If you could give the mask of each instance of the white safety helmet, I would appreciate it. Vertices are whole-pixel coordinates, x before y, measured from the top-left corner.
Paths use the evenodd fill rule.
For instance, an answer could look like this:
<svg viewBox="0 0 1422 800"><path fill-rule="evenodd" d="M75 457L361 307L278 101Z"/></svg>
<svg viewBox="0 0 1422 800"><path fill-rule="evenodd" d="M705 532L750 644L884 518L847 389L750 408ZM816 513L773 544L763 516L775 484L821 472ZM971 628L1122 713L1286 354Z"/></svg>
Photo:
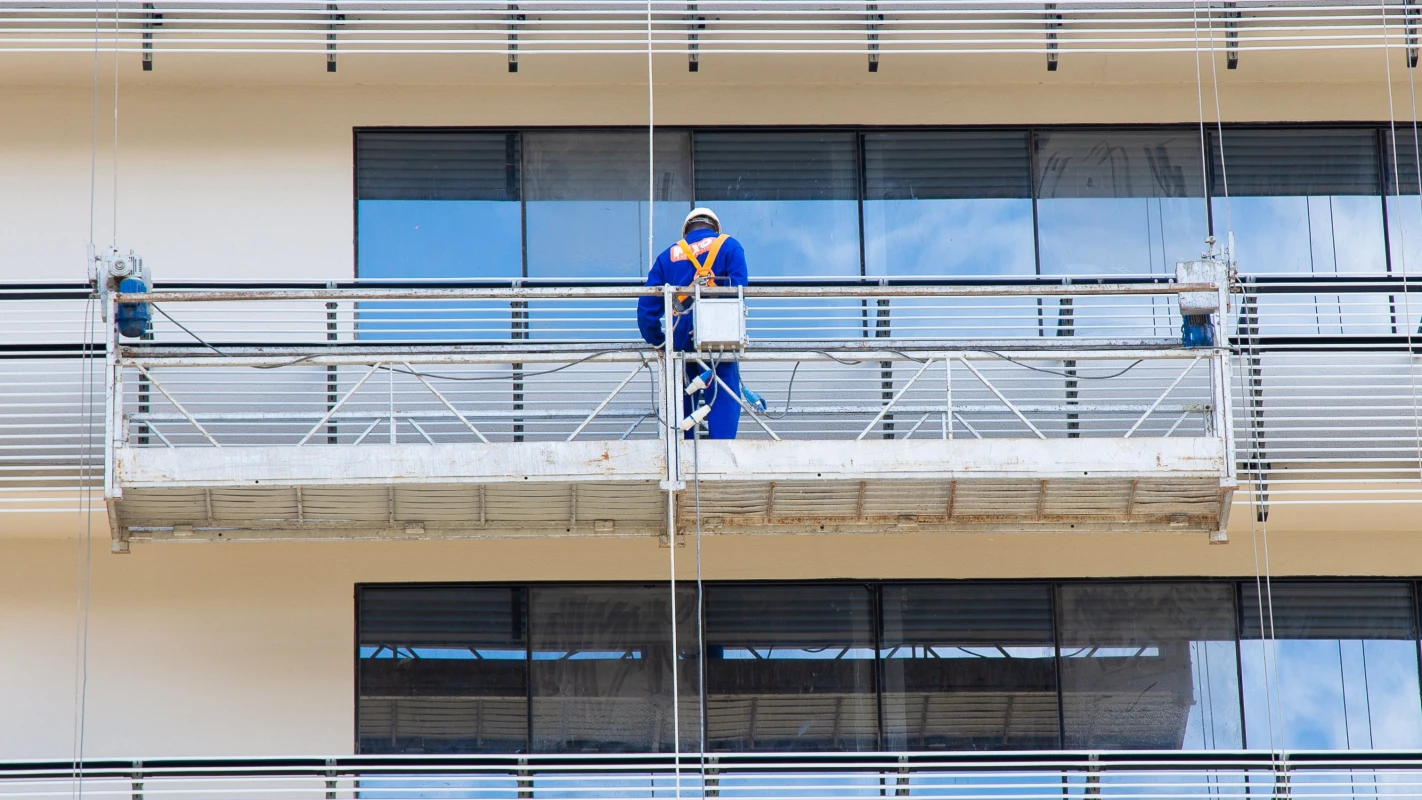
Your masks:
<svg viewBox="0 0 1422 800"><path fill-rule="evenodd" d="M704 207L696 207L687 216L684 221L682 231L683 237L687 234L689 228L694 221L701 220L707 221L711 224L713 229L717 234L721 233L721 224L719 219L715 212L708 208Z"/></svg>

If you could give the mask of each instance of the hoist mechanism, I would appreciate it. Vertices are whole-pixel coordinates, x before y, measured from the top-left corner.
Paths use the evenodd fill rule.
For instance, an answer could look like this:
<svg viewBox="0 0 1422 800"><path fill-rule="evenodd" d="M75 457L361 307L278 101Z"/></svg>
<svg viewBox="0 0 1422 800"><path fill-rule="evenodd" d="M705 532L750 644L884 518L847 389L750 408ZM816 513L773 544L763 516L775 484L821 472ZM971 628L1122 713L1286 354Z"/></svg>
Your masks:
<svg viewBox="0 0 1422 800"><path fill-rule="evenodd" d="M97 294L102 297L111 292L126 294L146 294L152 286L151 274L145 264L142 257L132 250L123 255L114 246L98 251L91 247L89 257L89 279L95 286ZM151 327L151 310L148 303L125 303L116 304L114 323L121 335L130 338L140 338L148 334ZM107 311L107 303L102 307Z"/></svg>

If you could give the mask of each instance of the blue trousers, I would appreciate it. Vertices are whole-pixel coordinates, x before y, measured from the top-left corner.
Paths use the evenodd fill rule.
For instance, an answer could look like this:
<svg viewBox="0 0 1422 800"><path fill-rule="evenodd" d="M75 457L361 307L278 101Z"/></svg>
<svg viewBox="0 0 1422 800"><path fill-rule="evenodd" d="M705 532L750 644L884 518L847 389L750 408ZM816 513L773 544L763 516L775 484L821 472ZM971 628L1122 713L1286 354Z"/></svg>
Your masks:
<svg viewBox="0 0 1422 800"><path fill-rule="evenodd" d="M740 392L740 380L737 362L722 362L716 368L716 374L726 386L714 381L702 391L683 398L684 416L688 415L703 402L709 403L710 411L705 423L710 439L736 439L742 408L732 392ZM689 383L705 370L699 363L688 361L686 367L686 379ZM695 428L684 435L688 439L694 438ZM726 387L731 387L731 392L726 391Z"/></svg>

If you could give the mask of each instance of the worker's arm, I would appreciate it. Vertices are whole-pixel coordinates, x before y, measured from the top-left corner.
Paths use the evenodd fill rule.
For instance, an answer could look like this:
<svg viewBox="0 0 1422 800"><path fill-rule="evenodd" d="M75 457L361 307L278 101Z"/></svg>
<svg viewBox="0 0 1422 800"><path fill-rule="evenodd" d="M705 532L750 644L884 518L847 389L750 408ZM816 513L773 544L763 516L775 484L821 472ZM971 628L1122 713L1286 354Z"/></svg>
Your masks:
<svg viewBox="0 0 1422 800"><path fill-rule="evenodd" d="M664 299L661 294L639 297L637 314L639 328L643 339L654 347L660 347L664 344L665 338L662 328L662 320L664 313ZM660 258L653 265L647 279L646 287L658 287L664 285L663 272Z"/></svg>
<svg viewBox="0 0 1422 800"><path fill-rule="evenodd" d="M724 285L735 287L740 286L746 286L748 282L748 270L746 262L744 249L736 239L730 237L723 247L720 257L726 270L726 281Z"/></svg>

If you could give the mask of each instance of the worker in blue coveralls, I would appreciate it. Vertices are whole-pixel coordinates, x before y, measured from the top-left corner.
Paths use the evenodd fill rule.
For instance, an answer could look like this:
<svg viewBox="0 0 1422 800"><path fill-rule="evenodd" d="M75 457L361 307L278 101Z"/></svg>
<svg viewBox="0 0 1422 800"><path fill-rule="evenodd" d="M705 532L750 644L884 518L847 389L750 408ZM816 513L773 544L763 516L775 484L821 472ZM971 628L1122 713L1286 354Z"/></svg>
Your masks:
<svg viewBox="0 0 1422 800"><path fill-rule="evenodd" d="M651 268L646 286L690 286L699 281L704 286L735 287L747 285L747 270L744 249L737 240L722 233L720 220L711 209L693 208L684 221L681 240L662 253ZM710 439L735 439L738 430L741 407L734 393L742 391L738 367L735 361L721 361L715 369L720 381L708 380L708 385L694 396L684 397L684 417L703 402L710 406L706 422ZM662 347L665 340L662 321L665 312L663 295L650 295L639 298L638 319L640 331L646 342L655 347ZM680 352L694 351L692 297L674 300L678 307L673 310L674 337L673 346ZM703 367L689 360L686 366L687 381L694 381L703 371ZM686 433L687 438L694 438L695 428Z"/></svg>

